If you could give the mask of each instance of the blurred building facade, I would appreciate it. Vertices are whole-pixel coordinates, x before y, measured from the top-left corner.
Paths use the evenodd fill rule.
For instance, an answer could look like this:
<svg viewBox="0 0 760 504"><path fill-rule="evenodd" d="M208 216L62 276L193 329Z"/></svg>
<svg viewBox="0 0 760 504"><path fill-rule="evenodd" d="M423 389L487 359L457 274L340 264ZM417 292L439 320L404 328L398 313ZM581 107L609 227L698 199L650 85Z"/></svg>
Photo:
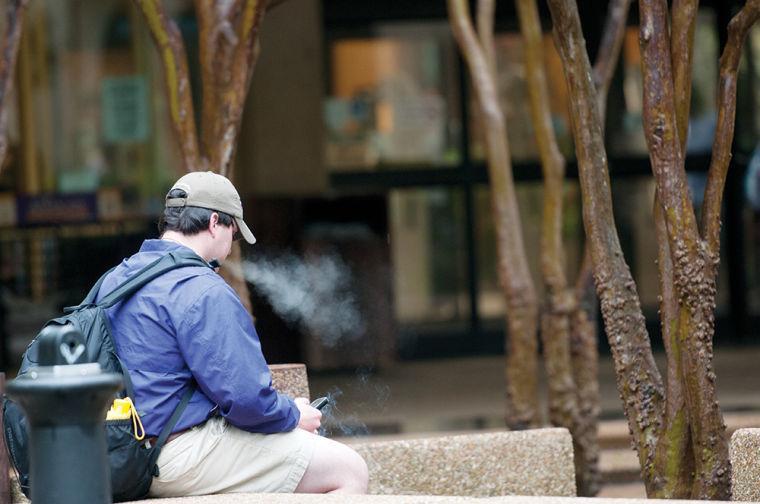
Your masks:
<svg viewBox="0 0 760 504"><path fill-rule="evenodd" d="M245 110L234 179L243 196L247 218L260 242L243 252L251 261L291 254L306 263L323 256L337 257L351 275L344 286L361 320L336 339L327 334L331 327L294 323L263 293L253 289L256 321L267 356L273 361L303 361L315 368L384 366L397 359L503 353L504 304L497 280L495 247L482 140L468 77L448 27L445 0L395 1L289 0L266 14L261 37L262 50ZM166 189L182 171L167 120L161 66L141 17L129 0L31 0L20 52L17 80L10 118L10 151L0 174L0 280L2 284L3 365L9 370L30 337L63 306L77 303L101 272L135 251L145 236L154 236ZM726 188L718 305L718 344L757 342L760 313L760 213L752 157L760 137L760 27L754 27L745 49L740 73L734 157ZM606 130L618 230L654 335L657 331L657 278L652 220L653 185L641 124L641 86L637 19L634 7L610 95ZM498 84L506 116L528 255L538 286L541 175L529 116L520 36L513 5L502 1L496 14ZM738 2L702 2L698 18L687 164L693 194L702 194L715 125L718 60L726 35L725 28ZM583 254L583 223L561 61L552 46L548 14L544 11L545 57L555 127L562 150L569 160L564 228L568 277L574 279ZM164 2L185 36L196 102L200 97L196 25L190 0ZM600 37L607 1L579 2L592 57ZM317 305L329 305L331 290Z"/></svg>

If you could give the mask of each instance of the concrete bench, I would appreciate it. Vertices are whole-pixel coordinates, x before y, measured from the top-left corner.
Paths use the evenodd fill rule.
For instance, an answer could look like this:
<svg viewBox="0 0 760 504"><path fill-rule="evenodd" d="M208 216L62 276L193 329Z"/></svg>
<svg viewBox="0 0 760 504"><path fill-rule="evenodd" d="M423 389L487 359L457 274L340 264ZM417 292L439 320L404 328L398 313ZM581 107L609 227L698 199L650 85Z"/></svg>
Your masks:
<svg viewBox="0 0 760 504"><path fill-rule="evenodd" d="M756 502L760 501L760 445L760 428L737 429L731 437L730 450L730 458L732 462L732 500L737 501L751 501Z"/></svg>
<svg viewBox="0 0 760 504"><path fill-rule="evenodd" d="M575 496L576 492L571 435L566 429L551 428L511 432L479 433L387 441L363 442L361 438L346 440L367 461L370 477L369 490L371 494L395 494L481 496L526 495ZM308 379L304 365L271 366L274 387L287 395L309 397Z"/></svg>
<svg viewBox="0 0 760 504"><path fill-rule="evenodd" d="M494 432L363 443L359 441L350 443L366 460L369 468L369 493L374 494L400 494L472 496L476 497L514 495L576 496L572 441L569 431L560 427L510 432Z"/></svg>

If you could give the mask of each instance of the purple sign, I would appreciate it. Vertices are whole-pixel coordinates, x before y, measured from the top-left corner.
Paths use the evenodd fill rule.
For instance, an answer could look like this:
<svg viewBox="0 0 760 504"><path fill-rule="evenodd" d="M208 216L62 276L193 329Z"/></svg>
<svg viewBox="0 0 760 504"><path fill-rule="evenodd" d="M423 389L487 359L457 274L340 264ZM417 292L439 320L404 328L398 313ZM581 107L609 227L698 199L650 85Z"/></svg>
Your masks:
<svg viewBox="0 0 760 504"><path fill-rule="evenodd" d="M24 226L91 222L97 220L97 199L95 193L85 194L64 194L26 195L17 197L17 207L18 225Z"/></svg>

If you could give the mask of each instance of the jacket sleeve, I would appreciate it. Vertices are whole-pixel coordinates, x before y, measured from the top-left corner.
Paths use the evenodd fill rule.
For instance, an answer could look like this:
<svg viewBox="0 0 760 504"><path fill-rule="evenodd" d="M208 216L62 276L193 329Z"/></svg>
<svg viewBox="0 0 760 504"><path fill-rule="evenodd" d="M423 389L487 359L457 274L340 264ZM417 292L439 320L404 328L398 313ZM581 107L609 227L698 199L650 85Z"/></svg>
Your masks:
<svg viewBox="0 0 760 504"><path fill-rule="evenodd" d="M243 430L262 433L274 433L292 430L296 427L301 415L292 399L275 391L272 386L271 375L261 350L261 345L250 316L241 303L237 295L227 284L220 281L201 291L199 295L180 317L176 325L179 348L199 387L208 398L218 405L221 415L231 424Z"/></svg>

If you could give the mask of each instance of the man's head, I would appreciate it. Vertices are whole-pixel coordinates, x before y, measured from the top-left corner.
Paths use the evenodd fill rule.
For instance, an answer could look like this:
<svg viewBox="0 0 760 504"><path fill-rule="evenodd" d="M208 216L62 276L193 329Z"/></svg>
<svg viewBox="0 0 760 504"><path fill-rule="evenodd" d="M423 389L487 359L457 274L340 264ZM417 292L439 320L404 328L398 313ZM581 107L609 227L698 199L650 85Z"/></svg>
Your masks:
<svg viewBox="0 0 760 504"><path fill-rule="evenodd" d="M243 220L243 213L241 201L237 191L229 180L221 175L210 172L192 172L180 178L167 194L164 214L159 223L159 231L161 235L178 233L185 237L196 237L207 231L215 244L224 247L222 242L229 241L230 246L233 232L236 238L241 237L251 244L255 243L255 238ZM221 260L230 252L226 250L214 256L224 255ZM229 234L230 241L225 234Z"/></svg>

